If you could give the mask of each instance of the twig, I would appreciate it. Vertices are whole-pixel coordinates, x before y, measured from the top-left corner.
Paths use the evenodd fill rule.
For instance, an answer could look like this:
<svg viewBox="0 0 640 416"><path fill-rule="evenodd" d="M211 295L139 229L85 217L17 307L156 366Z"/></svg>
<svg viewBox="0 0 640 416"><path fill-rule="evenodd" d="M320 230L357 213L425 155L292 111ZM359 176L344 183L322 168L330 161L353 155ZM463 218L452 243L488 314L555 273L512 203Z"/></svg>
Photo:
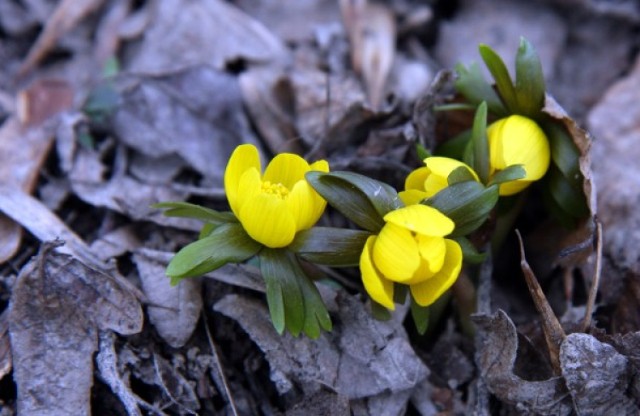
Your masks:
<svg viewBox="0 0 640 416"><path fill-rule="evenodd" d="M560 374L560 362L559 360L560 346L566 336L564 331L547 300L545 295L526 259L524 249L523 241L519 230L515 230L519 241L521 258L520 264L528 287L536 308L541 316L542 322L542 328L549 352L550 360L555 372Z"/></svg>
<svg viewBox="0 0 640 416"><path fill-rule="evenodd" d="M602 247L603 243L602 230L602 223L597 218L593 218L596 224L596 236L597 240L596 245L596 261L595 270L586 305L585 315L582 326L582 331L586 333L591 324L591 318L596 300L597 292L598 292L602 266Z"/></svg>
<svg viewBox="0 0 640 416"><path fill-rule="evenodd" d="M478 287L476 291L477 298L476 305L476 313L487 315L491 313L491 281L493 270L493 263L490 246L486 244L485 249L487 257L480 266ZM485 380L480 376L472 386L475 398L472 411L476 415L480 416L489 415L489 408L490 394ZM476 363L480 369L480 353L482 345L485 341L486 335L482 329L476 330L474 343L476 352L475 357Z"/></svg>
<svg viewBox="0 0 640 416"><path fill-rule="evenodd" d="M219 390L223 391L230 406L234 416L238 416L238 412L232 395L227 382L219 357L217 350L209 329L207 318L205 313L203 313L203 321L207 337L212 353L214 359L218 377L212 377L217 386ZM222 383L222 386L218 385Z"/></svg>

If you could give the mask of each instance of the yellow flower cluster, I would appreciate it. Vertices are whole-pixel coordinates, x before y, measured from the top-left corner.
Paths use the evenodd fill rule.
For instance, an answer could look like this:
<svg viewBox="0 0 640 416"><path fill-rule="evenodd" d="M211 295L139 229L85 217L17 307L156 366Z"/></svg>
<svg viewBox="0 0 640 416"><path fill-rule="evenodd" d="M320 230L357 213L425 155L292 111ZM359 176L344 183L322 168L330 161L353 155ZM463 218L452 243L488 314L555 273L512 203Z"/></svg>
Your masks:
<svg viewBox="0 0 640 416"><path fill-rule="evenodd" d="M448 187L448 178L453 171L462 167L468 170L469 177L479 182L479 178L472 168L461 161L444 157L430 157L425 159L425 166L414 170L405 180L405 190L398 194L405 206L387 213L384 217L384 225L378 234L368 237L360 257L360 269L365 289L374 301L389 309L394 309L394 285L398 283L409 286L413 298L420 306L428 306L437 300L456 281L462 266L462 249L456 241L446 238L455 228L454 222L439 210L420 203ZM269 249L289 246L299 231L311 228L317 222L327 203L304 178L308 171L330 172L328 163L323 160L310 164L299 156L286 153L275 156L263 173L257 149L251 145L241 145L233 152L225 172L224 184L230 208L249 236ZM487 129L490 177L512 165L522 165L526 174L524 178L500 184L499 195L512 195L524 189L547 172L550 160L549 143L542 130L534 121L517 114L494 122Z"/></svg>

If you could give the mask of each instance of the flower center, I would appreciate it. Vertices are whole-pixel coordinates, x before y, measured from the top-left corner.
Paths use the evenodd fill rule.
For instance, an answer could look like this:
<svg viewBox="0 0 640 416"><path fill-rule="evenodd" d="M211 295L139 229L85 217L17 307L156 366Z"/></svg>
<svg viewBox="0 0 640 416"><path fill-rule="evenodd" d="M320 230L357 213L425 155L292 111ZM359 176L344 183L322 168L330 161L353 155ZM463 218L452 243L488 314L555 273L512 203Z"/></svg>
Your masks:
<svg viewBox="0 0 640 416"><path fill-rule="evenodd" d="M287 196L289 194L289 190L281 183L272 183L269 181L262 181L261 192L276 196L279 198L284 200Z"/></svg>

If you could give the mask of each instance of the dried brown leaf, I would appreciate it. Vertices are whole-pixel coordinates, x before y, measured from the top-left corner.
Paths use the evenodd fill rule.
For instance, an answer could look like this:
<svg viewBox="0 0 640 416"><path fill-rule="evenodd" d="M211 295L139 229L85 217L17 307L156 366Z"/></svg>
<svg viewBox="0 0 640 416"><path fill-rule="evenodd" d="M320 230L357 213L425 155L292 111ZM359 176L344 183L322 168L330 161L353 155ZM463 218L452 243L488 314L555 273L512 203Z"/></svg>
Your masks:
<svg viewBox="0 0 640 416"><path fill-rule="evenodd" d="M56 253L52 244L47 242L39 255L22 269L12 293L9 319L14 370L14 379L18 387L18 413L23 414L47 414L51 415L90 414L90 391L93 380L93 354L97 347L97 329L108 329L127 334L139 332L142 327L142 310L136 297L119 285L109 276L88 267L78 260L68 255Z"/></svg>
<svg viewBox="0 0 640 416"><path fill-rule="evenodd" d="M200 409L200 405L196 393L188 380L167 361L158 354L154 354L153 358L154 362L154 367L156 371L157 383L169 397L172 402L184 411L191 414L196 414L196 410Z"/></svg>
<svg viewBox="0 0 640 416"><path fill-rule="evenodd" d="M0 316L0 380L10 372L12 367L12 359L10 351L10 342L8 330L9 322L8 317L8 310L5 310Z"/></svg>
<svg viewBox="0 0 640 416"><path fill-rule="evenodd" d="M133 260L136 265L142 284L143 290L149 300L154 306L148 306L149 319L163 339L173 348L179 348L185 345L191 336L199 319L202 306L202 297L200 291L201 284L199 279L184 279L176 286L171 286L170 280L165 273L167 259L164 252L141 248L133 255Z"/></svg>
<svg viewBox="0 0 640 416"><path fill-rule="evenodd" d="M29 52L18 72L23 75L32 70L51 50L62 36L74 27L87 16L95 11L103 4L104 0L62 0L57 6L55 10L48 20L43 30Z"/></svg>
<svg viewBox="0 0 640 416"><path fill-rule="evenodd" d="M637 208L640 201L640 163L640 145L640 103L637 98L637 92L640 88L640 59L637 59L634 67L628 75L613 85L589 114L588 121L589 128L597 139L593 145L594 176L598 186L598 203L599 219L603 222L605 244L603 253L613 264L613 269L603 275L606 283L611 285L611 289L604 288L607 301L615 302L622 289L622 283L625 276L617 270L629 270L636 274L640 273L640 212Z"/></svg>
<svg viewBox="0 0 640 416"><path fill-rule="evenodd" d="M17 119L13 117L5 121L0 130L0 176L4 185L11 185L23 192L30 193L34 188L39 172L53 142L53 134L50 127L38 127L26 129L22 127ZM19 225L0 214L0 240L4 242L0 246L0 264L14 256L20 244L22 235ZM0 193L0 200L8 197Z"/></svg>
<svg viewBox="0 0 640 416"><path fill-rule="evenodd" d="M400 324L392 321L382 322L374 320L359 300L339 295L333 308L340 326L333 329L332 333L324 333L316 340L278 335L270 322L268 311L262 303L235 295L228 295L215 305L214 309L238 321L263 351L271 367L271 377L281 395L298 386L307 394L315 392L322 386L329 386L338 394L349 398L353 405L368 412L363 414L403 414L413 389L427 377L428 370L412 349ZM374 413L383 409L382 413Z"/></svg>
<svg viewBox="0 0 640 416"><path fill-rule="evenodd" d="M623 415L638 414L640 408L627 394L631 382L633 373L627 358L616 351L611 345L599 342L592 335L575 333L568 335L562 346L560 356L562 368L562 374L573 399L577 414L602 414Z"/></svg>
<svg viewBox="0 0 640 416"><path fill-rule="evenodd" d="M19 92L17 100L17 114L20 121L23 125L30 127L37 126L53 116L72 107L73 102L74 92L71 86L66 81L57 79L38 79L28 87Z"/></svg>
<svg viewBox="0 0 640 416"><path fill-rule="evenodd" d="M236 146L243 143L258 144L251 131L249 123L244 113L242 93L237 78L227 73L201 66L189 68L171 75L155 77L121 77L116 87L121 93L121 103L112 118L114 132L120 140L143 155L154 158L178 155L185 161L188 167L200 173L207 178L211 186L222 187L222 177L229 155Z"/></svg>
<svg viewBox="0 0 640 416"><path fill-rule="evenodd" d="M395 53L396 31L395 19L391 10L380 4L367 4L360 15L362 21L354 27L360 32L351 36L352 61L354 49L358 51L361 66L360 71L365 83L369 100L373 109L381 108L386 90L387 80L394 62Z"/></svg>
<svg viewBox="0 0 640 416"><path fill-rule="evenodd" d="M478 351L477 362L482 376L491 392L504 402L514 405L524 411L545 414L568 415L572 410L572 406L562 378L553 378L542 381L528 381L521 378L514 373L514 366L518 349L518 338L514 324L504 312L500 310L492 316L484 315L477 315L472 318L485 338Z"/></svg>
<svg viewBox="0 0 640 416"><path fill-rule="evenodd" d="M240 85L243 94L244 102L253 121L261 135L273 153L287 152L302 153L295 122L295 101L294 92L290 80L285 75L281 69L274 66L252 68L242 73L239 78Z"/></svg>
<svg viewBox="0 0 640 416"><path fill-rule="evenodd" d="M534 4L526 2L515 2L507 0L492 0L488 1L464 1L453 18L444 20L440 26L438 40L435 49L435 58L447 68L454 68L457 63L461 62L467 65L473 62L480 62L478 43L484 43L490 46L502 57L511 57L517 49L520 37L524 36L534 45L541 59L544 74L550 77L554 72L554 67L560 58L568 31L566 23L555 10L543 4ZM504 62L514 75L514 60L509 59ZM490 75L487 69L482 67L485 77L489 79Z"/></svg>
<svg viewBox="0 0 640 416"><path fill-rule="evenodd" d="M206 65L219 70L223 69L233 61L258 62L286 61L288 52L282 42L277 38L263 25L229 3L218 0L205 1L201 0L186 2L179 0L163 0L153 2L154 10L150 25L146 31L141 45L130 66L130 71L160 75L180 71L193 66Z"/></svg>

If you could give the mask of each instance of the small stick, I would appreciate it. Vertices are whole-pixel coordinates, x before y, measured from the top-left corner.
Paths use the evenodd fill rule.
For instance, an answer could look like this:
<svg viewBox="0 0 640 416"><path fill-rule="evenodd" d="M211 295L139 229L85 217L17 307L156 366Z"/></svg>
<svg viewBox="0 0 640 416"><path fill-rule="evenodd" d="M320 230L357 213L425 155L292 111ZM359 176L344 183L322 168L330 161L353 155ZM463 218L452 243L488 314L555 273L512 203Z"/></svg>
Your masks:
<svg viewBox="0 0 640 416"><path fill-rule="evenodd" d="M602 230L602 223L597 218L593 218L596 224L596 261L595 270L586 305L585 315L582 326L582 332L587 332L587 331L591 325L591 319L595 303L600 281L602 266L602 247L603 243Z"/></svg>
<svg viewBox="0 0 640 416"><path fill-rule="evenodd" d="M521 260L520 264L528 287L536 308L541 316L542 320L542 328L549 352L550 360L556 374L560 374L560 363L559 358L560 346L566 336L564 331L547 300L541 288L535 275L526 260L522 238L519 230L516 230L520 247Z"/></svg>

